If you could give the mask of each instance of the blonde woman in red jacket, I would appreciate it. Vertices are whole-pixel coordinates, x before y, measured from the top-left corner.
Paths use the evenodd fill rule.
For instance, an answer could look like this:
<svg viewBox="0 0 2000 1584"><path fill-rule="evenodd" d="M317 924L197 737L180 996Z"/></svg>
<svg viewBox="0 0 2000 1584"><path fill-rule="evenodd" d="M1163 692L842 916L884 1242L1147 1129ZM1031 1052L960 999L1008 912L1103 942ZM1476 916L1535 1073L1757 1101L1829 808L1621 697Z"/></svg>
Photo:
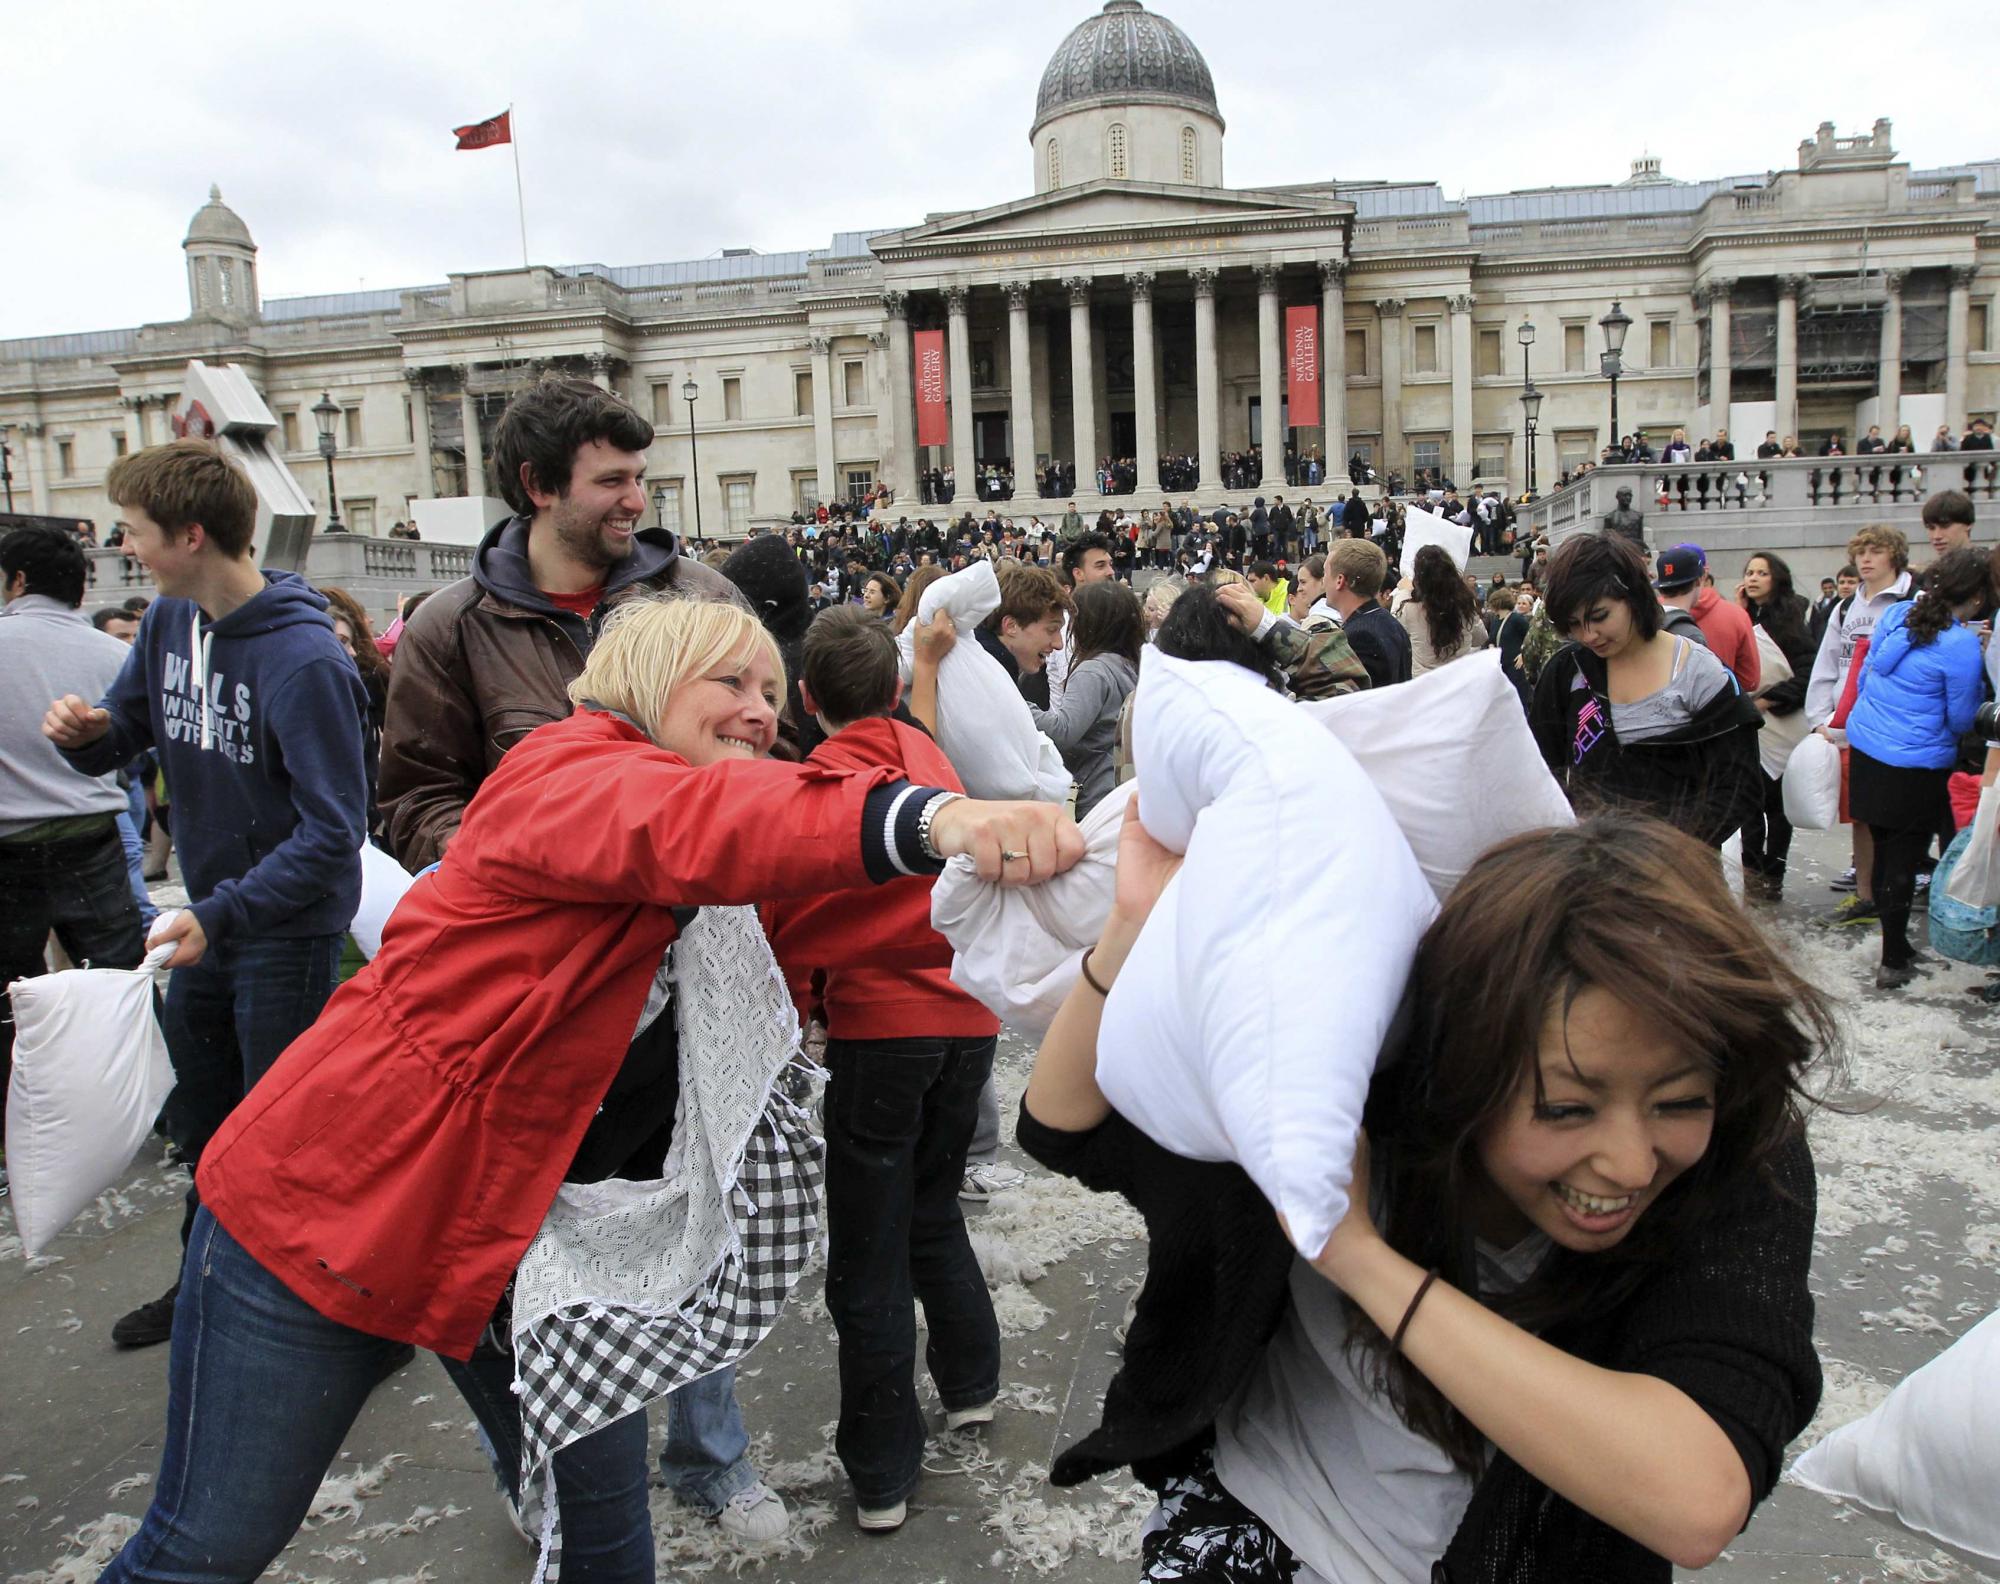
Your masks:
<svg viewBox="0 0 2000 1584"><path fill-rule="evenodd" d="M767 761L785 681L776 647L752 617L729 605L659 599L620 610L572 688L577 714L529 734L479 789L443 867L419 880L395 912L378 955L280 1059L207 1149L199 1174L204 1207L191 1237L172 1341L168 1427L153 1505L103 1580L255 1580L290 1539L384 1362L404 1342L464 1360L489 1324L634 1036L666 953L696 909L731 907L938 871L947 857L968 854L985 877L1032 884L1074 863L1082 850L1075 826L1049 805L980 803L876 769L852 773ZM568 1444L553 1460L568 1583L653 1579L643 1412Z"/></svg>

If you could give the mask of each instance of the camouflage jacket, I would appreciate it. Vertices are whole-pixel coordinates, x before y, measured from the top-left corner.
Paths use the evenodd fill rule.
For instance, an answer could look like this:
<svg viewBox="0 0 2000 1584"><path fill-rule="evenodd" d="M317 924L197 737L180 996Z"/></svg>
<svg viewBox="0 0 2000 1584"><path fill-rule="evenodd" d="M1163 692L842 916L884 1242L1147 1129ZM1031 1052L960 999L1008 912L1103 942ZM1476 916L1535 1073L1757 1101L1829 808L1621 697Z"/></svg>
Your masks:
<svg viewBox="0 0 2000 1584"><path fill-rule="evenodd" d="M1368 673L1351 646L1350 640L1339 625L1320 615L1299 626L1281 618L1258 642L1268 658L1283 676L1293 697L1303 700L1320 700L1366 689L1369 685Z"/></svg>

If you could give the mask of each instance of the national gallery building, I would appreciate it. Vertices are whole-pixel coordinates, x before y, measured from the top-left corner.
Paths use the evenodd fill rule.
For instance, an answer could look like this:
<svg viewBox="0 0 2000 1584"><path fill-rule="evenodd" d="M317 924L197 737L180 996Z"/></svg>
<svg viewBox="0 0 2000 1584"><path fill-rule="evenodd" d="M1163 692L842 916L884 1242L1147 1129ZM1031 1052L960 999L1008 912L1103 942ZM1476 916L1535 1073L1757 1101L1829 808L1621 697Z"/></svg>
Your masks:
<svg viewBox="0 0 2000 1584"><path fill-rule="evenodd" d="M1093 498L1100 459L1133 459L1141 500L1158 494L1161 457L1197 459L1201 500L1220 497L1223 456L1262 446L1264 488L1285 486L1274 430L1337 477L1356 453L1384 475L1433 468L1457 482L1527 487L1523 379L1541 395L1533 462L1541 488L1612 440L1603 321L1617 303L1628 320L1617 392L1621 432L1728 434L1746 458L1769 429L1813 452L1823 437L1910 426L1918 446L2000 406L1994 298L2000 287L2000 158L1920 171L1897 159L1888 121L1850 138L1824 123L1783 170L1682 181L1642 158L1623 182L1448 199L1440 183L1314 179L1252 190L1226 184L1224 114L1203 56L1173 23L1132 0L1110 0L1055 46L1028 127L1032 192L986 210L945 210L897 230L839 233L825 249L651 264L540 266L463 274L408 288L265 301L250 227L213 190L183 239L189 315L174 322L0 341L0 436L9 446L16 509L107 520L103 476L116 457L162 438L190 359L240 364L280 421L279 450L322 513L327 489L313 407L331 397L340 515L351 530L381 533L419 498L495 494L484 465L498 412L541 369L570 368L626 395L658 426L650 469L665 526L732 533L886 483L914 516L919 470L950 468L967 506L989 466L1018 474L1014 512L1035 508L1033 473L1052 460L1074 465L1079 499ZM941 443L920 447L914 358L928 331L943 332ZM1287 398L1303 374L1314 397L1295 422Z"/></svg>

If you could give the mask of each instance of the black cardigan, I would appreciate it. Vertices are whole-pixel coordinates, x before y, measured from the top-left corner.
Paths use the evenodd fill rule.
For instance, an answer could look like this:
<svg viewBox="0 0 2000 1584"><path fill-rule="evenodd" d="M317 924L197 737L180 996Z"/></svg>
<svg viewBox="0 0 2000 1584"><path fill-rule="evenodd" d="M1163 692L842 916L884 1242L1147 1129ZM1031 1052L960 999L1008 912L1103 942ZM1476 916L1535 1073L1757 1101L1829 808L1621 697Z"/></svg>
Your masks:
<svg viewBox="0 0 2000 1584"><path fill-rule="evenodd" d="M1017 1136L1022 1147L1045 1166L1097 1190L1121 1192L1146 1219L1151 1256L1120 1369L1110 1385L1100 1427L1056 1458L1050 1482L1064 1487L1124 1465L1155 1489L1212 1438L1213 1420L1242 1383L1282 1318L1293 1254L1269 1205L1238 1166L1188 1161L1159 1147L1116 1113L1091 1131L1066 1134L1038 1123L1022 1105ZM1686 1256L1644 1283L1619 1309L1584 1328L1552 1329L1546 1340L1600 1367L1653 1374L1681 1389L1714 1419L1743 1457L1756 1504L1776 1486L1784 1448L1812 1418L1821 1390L1808 1282L1817 1182L1803 1133L1775 1156L1768 1179L1705 1228ZM1440 1584L1577 1584L1585 1580L1664 1584L1671 1564L1554 1493L1497 1452L1432 1578Z"/></svg>

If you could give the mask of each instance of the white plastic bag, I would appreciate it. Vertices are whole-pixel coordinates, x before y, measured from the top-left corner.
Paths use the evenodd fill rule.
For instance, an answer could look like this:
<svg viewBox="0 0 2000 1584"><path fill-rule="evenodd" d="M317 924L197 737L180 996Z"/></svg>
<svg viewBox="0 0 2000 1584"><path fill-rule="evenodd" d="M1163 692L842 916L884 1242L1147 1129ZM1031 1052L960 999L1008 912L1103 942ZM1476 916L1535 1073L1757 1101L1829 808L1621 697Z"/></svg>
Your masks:
<svg viewBox="0 0 2000 1584"><path fill-rule="evenodd" d="M361 895L358 909L349 929L363 956L370 961L380 950L383 932L396 905L415 881L395 858L365 839L361 848Z"/></svg>
<svg viewBox="0 0 2000 1584"><path fill-rule="evenodd" d="M1902 1383L1866 1417L1837 1429L1803 1455L1793 1467L1790 1477L1808 1488L1886 1514L1915 1531L2000 1565L2000 1419L2000 1313L1990 1316Z"/></svg>
<svg viewBox="0 0 2000 1584"><path fill-rule="evenodd" d="M1830 830L1838 824L1841 771L1840 749L1816 732L1805 737L1792 752L1783 774L1783 798L1785 815L1794 827L1812 830Z"/></svg>
<svg viewBox="0 0 2000 1584"><path fill-rule="evenodd" d="M16 1224L28 1255L40 1254L71 1221L130 1166L175 1082L153 1001L154 972L175 953L177 940L155 948L137 969L80 968L15 981L8 986L16 1028L6 1122L7 1162Z"/></svg>
<svg viewBox="0 0 2000 1584"><path fill-rule="evenodd" d="M992 564L983 559L928 586L920 598L916 620L929 622L940 608L950 613L959 638L938 668L938 742L970 796L983 799L1064 802L1073 781L1054 744L1037 729L1015 682L978 643L973 630L999 607L1001 596ZM906 686L913 673L915 620L898 636L902 675Z"/></svg>
<svg viewBox="0 0 2000 1584"><path fill-rule="evenodd" d="M1793 752L1809 730L1804 709L1795 709L1781 715L1765 713L1759 736L1759 753L1765 774L1774 781L1782 777ZM1792 666L1777 643L1762 625L1754 626L1760 666L1759 697L1794 677Z"/></svg>
<svg viewBox="0 0 2000 1584"><path fill-rule="evenodd" d="M1097 1045L1097 1083L1115 1109L1163 1147L1193 1159L1237 1161L1285 1218L1296 1248L1315 1256L1345 1212L1355 1139L1380 1045L1401 997L1418 940L1438 909L1435 897L1383 799L1347 749L1329 733L1302 731L1297 708L1233 663L1180 661L1154 650L1145 654L1133 721L1140 809L1150 835L1186 858L1154 909L1110 991ZM1273 975L1305 962L1339 965L1338 1017L1306 1017L1270 988ZM1272 862L1272 843L1282 834L1287 862Z"/></svg>
<svg viewBox="0 0 2000 1584"><path fill-rule="evenodd" d="M2000 907L2000 786L1982 787L1970 838L1946 886L1946 894L1951 900L1973 908Z"/></svg>

